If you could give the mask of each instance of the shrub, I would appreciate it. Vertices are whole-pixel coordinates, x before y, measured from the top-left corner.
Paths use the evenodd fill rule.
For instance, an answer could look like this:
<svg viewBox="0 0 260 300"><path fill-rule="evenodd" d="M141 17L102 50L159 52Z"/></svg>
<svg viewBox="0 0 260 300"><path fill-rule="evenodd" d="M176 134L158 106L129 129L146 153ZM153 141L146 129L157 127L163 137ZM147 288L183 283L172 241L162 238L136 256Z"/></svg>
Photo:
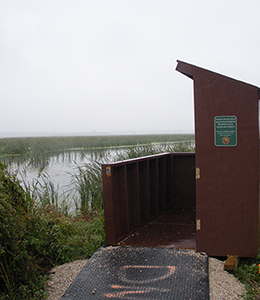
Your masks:
<svg viewBox="0 0 260 300"><path fill-rule="evenodd" d="M42 275L38 266L38 258L34 256L33 250L27 236L28 230L29 211L32 206L32 201L28 198L18 182L14 177L6 172L5 164L0 163L0 278L1 294L2 298L16 299L23 298L25 293L32 299L34 298L34 294L44 287L44 278Z"/></svg>
<svg viewBox="0 0 260 300"><path fill-rule="evenodd" d="M56 265L82 258L87 258L91 256L95 250L104 244L104 223L102 215L98 218L87 221L86 219L76 219L65 215L60 212L52 205L38 207L28 194L24 191L15 177L7 173L4 165L0 162L0 288L0 299L39 299L46 296L44 285L47 279L46 275L49 269Z"/></svg>
<svg viewBox="0 0 260 300"><path fill-rule="evenodd" d="M240 261L238 268L233 272L236 277L243 283L245 284L245 288L247 292L246 299L260 299L260 281L259 266L258 266L260 262L260 249L259 247L259 252L257 257L256 259L252 258L241 258Z"/></svg>

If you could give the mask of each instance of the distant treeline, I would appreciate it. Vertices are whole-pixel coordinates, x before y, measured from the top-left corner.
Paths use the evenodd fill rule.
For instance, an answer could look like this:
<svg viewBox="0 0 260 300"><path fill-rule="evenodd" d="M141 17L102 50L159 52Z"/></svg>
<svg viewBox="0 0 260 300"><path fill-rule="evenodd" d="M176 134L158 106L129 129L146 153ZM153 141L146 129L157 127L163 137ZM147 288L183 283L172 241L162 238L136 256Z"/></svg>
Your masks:
<svg viewBox="0 0 260 300"><path fill-rule="evenodd" d="M39 153L45 153L66 151L79 149L90 150L94 148L100 148L136 145L156 143L164 143L194 140L194 135L190 134L170 134L166 135L132 135L110 136L93 136L49 137L11 138L6 138L0 139L0 155L27 155Z"/></svg>

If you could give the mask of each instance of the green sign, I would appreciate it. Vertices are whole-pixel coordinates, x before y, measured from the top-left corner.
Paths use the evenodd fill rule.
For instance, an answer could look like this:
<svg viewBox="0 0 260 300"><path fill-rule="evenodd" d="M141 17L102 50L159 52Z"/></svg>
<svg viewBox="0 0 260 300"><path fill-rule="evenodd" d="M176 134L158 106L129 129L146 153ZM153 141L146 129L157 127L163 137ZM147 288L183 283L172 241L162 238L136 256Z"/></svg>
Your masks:
<svg viewBox="0 0 260 300"><path fill-rule="evenodd" d="M236 146L237 144L237 120L236 116L216 116L214 119L214 124L215 142L215 146L221 146L225 147L232 146Z"/></svg>

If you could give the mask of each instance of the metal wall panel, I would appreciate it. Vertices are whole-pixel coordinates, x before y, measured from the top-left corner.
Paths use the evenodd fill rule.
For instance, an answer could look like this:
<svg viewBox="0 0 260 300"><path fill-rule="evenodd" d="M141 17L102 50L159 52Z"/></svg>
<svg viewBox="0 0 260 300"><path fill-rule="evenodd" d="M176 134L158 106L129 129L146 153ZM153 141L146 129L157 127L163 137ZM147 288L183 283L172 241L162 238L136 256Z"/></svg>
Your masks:
<svg viewBox="0 0 260 300"><path fill-rule="evenodd" d="M168 153L166 154L154 155L146 157L108 164L102 165L104 207L105 213L106 245L115 245L121 240L155 218L167 209L171 208L175 205L182 208L195 207L195 153Z"/></svg>
<svg viewBox="0 0 260 300"><path fill-rule="evenodd" d="M204 251L208 254L217 256L236 255L243 257L256 257L258 252L259 232L259 150L258 107L259 89L255 86L179 61L176 69L194 80L195 130L196 158L197 177L196 184L196 216L198 223L196 238L197 250ZM215 116L224 116L227 121L227 116L235 116L237 121L236 128L237 145L228 145L229 137L223 137L223 146L215 146L215 137L218 133L214 125ZM227 131L227 135L232 133Z"/></svg>

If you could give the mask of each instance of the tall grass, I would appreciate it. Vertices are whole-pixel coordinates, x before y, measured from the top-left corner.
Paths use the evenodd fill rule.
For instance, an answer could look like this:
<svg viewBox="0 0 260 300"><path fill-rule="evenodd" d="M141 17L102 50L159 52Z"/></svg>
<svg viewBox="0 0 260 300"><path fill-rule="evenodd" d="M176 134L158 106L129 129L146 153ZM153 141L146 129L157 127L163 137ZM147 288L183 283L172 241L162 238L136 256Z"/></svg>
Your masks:
<svg viewBox="0 0 260 300"><path fill-rule="evenodd" d="M82 165L75 164L75 168L71 174L71 179L65 192L61 195L58 194L59 186L55 187L48 173L44 171L44 166L40 167L38 176L30 182L26 179L26 171L21 174L23 185L27 193L43 207L48 206L52 206L63 211L63 213L67 213L72 209L69 206L69 199L74 201L75 208L75 213L84 215L89 214L96 215L100 215L103 209L102 175L102 163L106 163L110 162L123 160L166 152L181 152L194 151L193 143L187 142L183 143L169 144L131 147L111 152L98 151L92 152L87 162ZM62 197L64 201L60 201Z"/></svg>
<svg viewBox="0 0 260 300"><path fill-rule="evenodd" d="M102 163L106 163L140 157L168 152L189 152L194 151L194 145L190 142L185 143L180 143L168 145L140 146L123 149L114 153L100 156L98 160L94 159L89 161L81 166L77 165L76 171L71 175L71 179L67 193L71 198L72 196L78 208L82 214L90 213L99 215L103 208L102 174Z"/></svg>
<svg viewBox="0 0 260 300"><path fill-rule="evenodd" d="M155 142L159 143L194 140L194 135L182 134L177 135L175 134L162 135L140 135L102 136L82 136L60 137L51 137L29 138L6 138L0 139L0 155L30 155L36 158L44 155L48 153L52 155L57 152L73 150L85 150L102 149L112 147L119 147L132 145L133 146L143 144L148 145Z"/></svg>
<svg viewBox="0 0 260 300"><path fill-rule="evenodd" d="M191 152L195 151L195 149L194 142L180 142L182 143L164 144L156 144L148 146L142 146L130 147L125 149L121 151L117 151L116 156L111 160L116 161L120 161L134 158L147 156L152 155L169 152Z"/></svg>
<svg viewBox="0 0 260 300"><path fill-rule="evenodd" d="M39 171L37 178L35 178L30 182L28 179L26 175L26 170L19 172L19 174L21 178L20 182L28 196L37 201L37 204L43 207L49 206L53 206L54 208L58 209L59 192L58 193L59 187L58 185L56 188L52 180L47 172L44 172L44 170L42 167Z"/></svg>
<svg viewBox="0 0 260 300"><path fill-rule="evenodd" d="M46 275L49 269L56 265L82 258L87 258L91 256L95 250L104 244L105 237L104 230L104 218L101 213L98 218L72 217L63 214L56 206L55 201L56 197L55 192L46 194L44 186L43 193L46 198L53 196L46 205L46 201L38 202L31 198L31 189L24 190L14 175L8 173L6 167L0 162L0 299L40 299L46 295L45 289Z"/></svg>
<svg viewBox="0 0 260 300"><path fill-rule="evenodd" d="M77 171L75 174L71 174L71 180L69 185L68 194L72 196L76 203L80 202L80 208L81 214L88 214L86 213L94 214L98 214L98 215L102 212L103 208L103 202L102 179L102 172L101 163L97 161L90 161L90 162L82 166L77 165ZM79 199L76 199L78 195Z"/></svg>

